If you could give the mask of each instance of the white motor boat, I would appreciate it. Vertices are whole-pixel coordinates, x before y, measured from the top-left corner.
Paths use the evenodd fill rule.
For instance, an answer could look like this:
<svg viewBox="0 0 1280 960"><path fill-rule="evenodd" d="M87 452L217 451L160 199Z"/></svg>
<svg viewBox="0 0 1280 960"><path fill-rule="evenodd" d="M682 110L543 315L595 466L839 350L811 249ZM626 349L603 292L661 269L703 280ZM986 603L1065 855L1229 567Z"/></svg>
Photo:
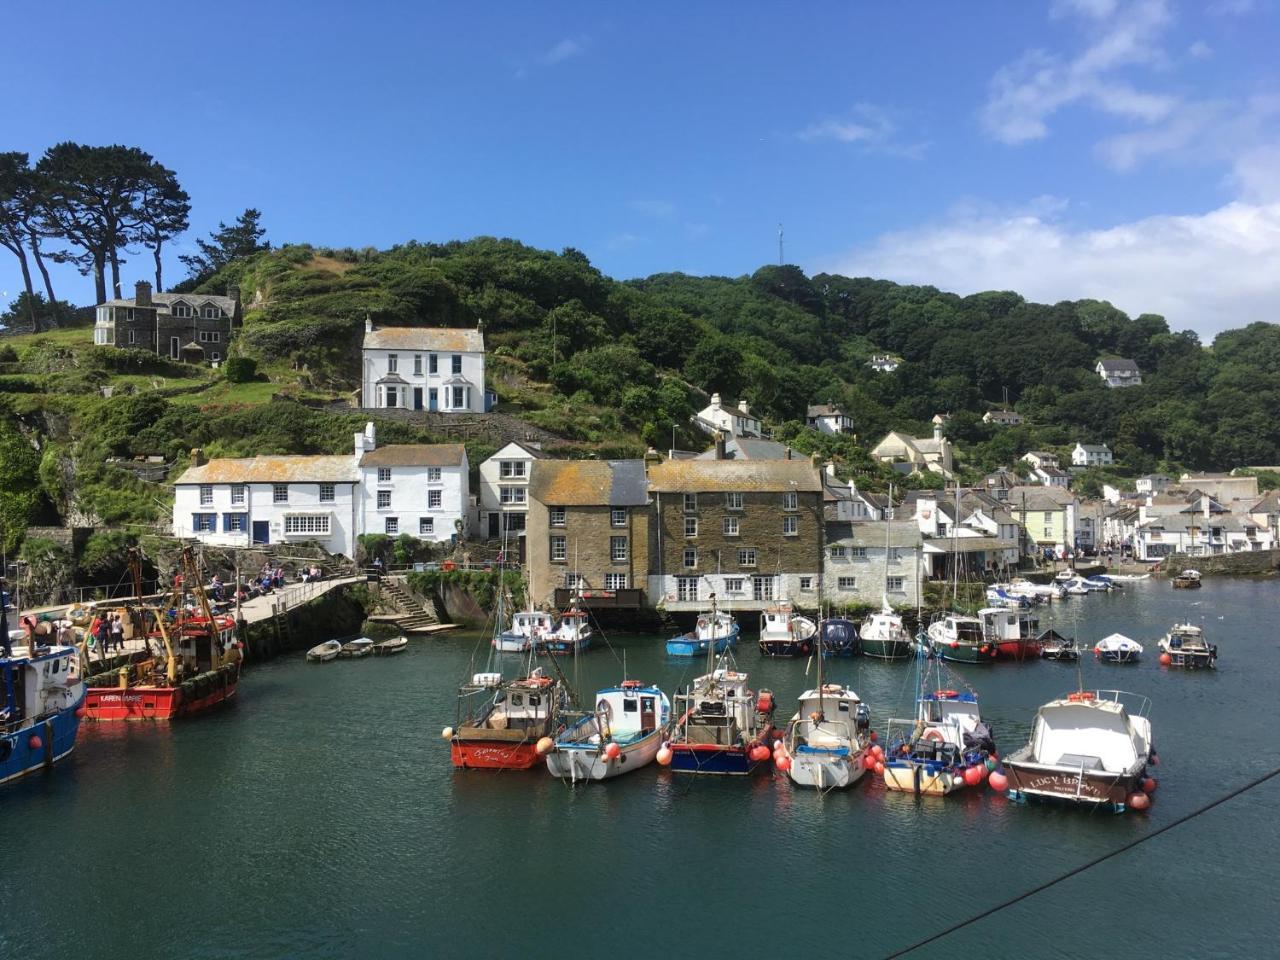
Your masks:
<svg viewBox="0 0 1280 960"><path fill-rule="evenodd" d="M510 628L493 636L492 645L498 652L526 652L556 631L556 622L551 613L532 609L513 614Z"/></svg>
<svg viewBox="0 0 1280 960"><path fill-rule="evenodd" d="M658 687L627 679L619 685L597 691L595 711L582 716L556 737L546 757L548 769L552 774L572 781L608 779L639 769L654 760L665 738L671 710L669 698Z"/></svg>
<svg viewBox="0 0 1280 960"><path fill-rule="evenodd" d="M1162 652L1160 660L1162 664L1187 668L1216 667L1217 646L1206 642L1204 635L1203 628L1189 623L1176 624L1157 643Z"/></svg>
<svg viewBox="0 0 1280 960"><path fill-rule="evenodd" d="M867 772L864 763L869 743L869 711L854 692L838 684L826 683L805 692L799 697L799 708L789 723L782 752L790 763L785 765L794 784L824 790L850 787Z"/></svg>
<svg viewBox="0 0 1280 960"><path fill-rule="evenodd" d="M1138 662L1144 649L1140 643L1118 633L1114 633L1097 642L1093 649L1096 657L1103 661L1119 663Z"/></svg>

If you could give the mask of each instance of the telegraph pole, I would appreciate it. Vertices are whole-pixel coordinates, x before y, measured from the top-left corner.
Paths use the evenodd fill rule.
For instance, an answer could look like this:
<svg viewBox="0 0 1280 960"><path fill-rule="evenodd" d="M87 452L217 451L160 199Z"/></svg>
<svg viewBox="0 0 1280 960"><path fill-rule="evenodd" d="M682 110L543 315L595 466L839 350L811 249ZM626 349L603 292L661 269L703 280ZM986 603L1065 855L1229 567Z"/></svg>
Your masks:
<svg viewBox="0 0 1280 960"><path fill-rule="evenodd" d="M784 233L782 223L779 223L778 228L778 262L779 266L784 266Z"/></svg>

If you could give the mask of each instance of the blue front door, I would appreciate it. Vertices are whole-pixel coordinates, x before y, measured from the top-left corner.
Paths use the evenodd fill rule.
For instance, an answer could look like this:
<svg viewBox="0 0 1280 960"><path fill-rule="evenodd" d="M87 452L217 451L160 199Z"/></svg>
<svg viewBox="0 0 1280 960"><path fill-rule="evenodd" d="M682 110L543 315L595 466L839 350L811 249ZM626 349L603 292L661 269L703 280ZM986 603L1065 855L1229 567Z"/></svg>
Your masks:
<svg viewBox="0 0 1280 960"><path fill-rule="evenodd" d="M437 388L429 388L429 411L438 411L438 392Z"/></svg>
<svg viewBox="0 0 1280 960"><path fill-rule="evenodd" d="M252 543L256 545L264 545L269 543L269 521L253 521L252 526Z"/></svg>

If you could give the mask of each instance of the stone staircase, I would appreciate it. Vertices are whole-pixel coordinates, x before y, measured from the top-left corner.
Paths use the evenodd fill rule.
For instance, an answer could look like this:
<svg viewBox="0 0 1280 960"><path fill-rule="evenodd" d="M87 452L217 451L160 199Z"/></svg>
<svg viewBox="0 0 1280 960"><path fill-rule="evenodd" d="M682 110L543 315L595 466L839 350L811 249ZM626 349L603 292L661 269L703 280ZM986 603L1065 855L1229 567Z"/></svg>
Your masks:
<svg viewBox="0 0 1280 960"><path fill-rule="evenodd" d="M380 586L384 597L392 603L403 615L396 620L400 629L410 632L440 624L439 618L431 607L422 603L410 593L402 580L398 577L388 576L381 579Z"/></svg>

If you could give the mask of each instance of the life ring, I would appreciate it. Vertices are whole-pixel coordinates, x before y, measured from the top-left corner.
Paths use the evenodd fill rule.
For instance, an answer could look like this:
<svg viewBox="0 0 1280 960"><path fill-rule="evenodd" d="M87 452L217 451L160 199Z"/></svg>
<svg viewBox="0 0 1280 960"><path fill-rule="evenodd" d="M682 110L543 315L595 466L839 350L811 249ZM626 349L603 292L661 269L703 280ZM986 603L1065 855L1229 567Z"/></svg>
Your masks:
<svg viewBox="0 0 1280 960"><path fill-rule="evenodd" d="M637 689L643 686L642 681L638 680L624 680L620 685L622 689Z"/></svg>
<svg viewBox="0 0 1280 960"><path fill-rule="evenodd" d="M947 689L943 690L935 690L935 697L939 699L946 699L953 698L958 696L958 692L953 689Z"/></svg>
<svg viewBox="0 0 1280 960"><path fill-rule="evenodd" d="M1095 694L1091 692L1083 691L1069 693L1067 699L1073 702L1091 701L1095 700Z"/></svg>
<svg viewBox="0 0 1280 960"><path fill-rule="evenodd" d="M531 678L536 686L543 687L550 686L553 682L550 677L540 676L538 677Z"/></svg>
<svg viewBox="0 0 1280 960"><path fill-rule="evenodd" d="M923 739L938 742L945 742L945 737L941 732L935 729L930 729L923 734Z"/></svg>

